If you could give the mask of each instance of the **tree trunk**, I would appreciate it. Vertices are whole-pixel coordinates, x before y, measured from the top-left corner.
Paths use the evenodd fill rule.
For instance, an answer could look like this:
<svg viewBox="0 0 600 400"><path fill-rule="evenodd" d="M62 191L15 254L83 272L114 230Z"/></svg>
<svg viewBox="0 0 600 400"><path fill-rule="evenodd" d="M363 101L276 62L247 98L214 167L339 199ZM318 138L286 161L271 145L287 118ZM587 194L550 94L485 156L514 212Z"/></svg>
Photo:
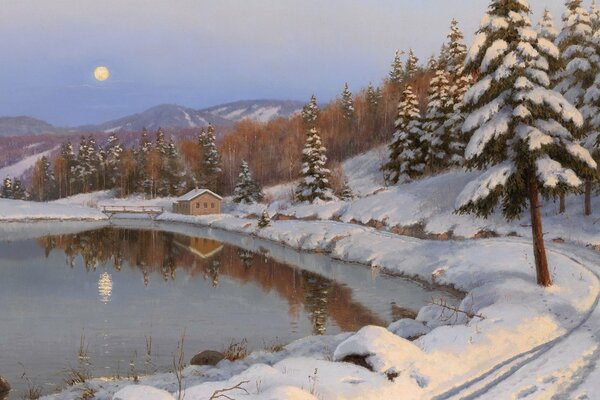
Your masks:
<svg viewBox="0 0 600 400"><path fill-rule="evenodd" d="M533 247L536 266L537 284L546 287L552 285L552 278L549 272L548 263L546 255L543 235L539 196L537 179L535 175L532 175L529 179L529 194L532 230L533 242Z"/></svg>
<svg viewBox="0 0 600 400"><path fill-rule="evenodd" d="M565 199L565 195L564 193L559 195L559 213L562 214L566 212L566 204Z"/></svg>
<svg viewBox="0 0 600 400"><path fill-rule="evenodd" d="M592 194L592 182L588 179L585 183L585 208L584 213L587 217L588 216L592 214L592 204L591 200Z"/></svg>

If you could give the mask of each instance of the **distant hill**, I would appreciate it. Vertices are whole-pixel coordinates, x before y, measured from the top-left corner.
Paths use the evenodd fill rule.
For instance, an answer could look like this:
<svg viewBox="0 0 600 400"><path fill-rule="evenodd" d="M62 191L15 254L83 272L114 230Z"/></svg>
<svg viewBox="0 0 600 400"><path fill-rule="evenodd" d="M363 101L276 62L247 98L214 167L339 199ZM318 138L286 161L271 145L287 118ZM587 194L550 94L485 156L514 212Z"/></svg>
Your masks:
<svg viewBox="0 0 600 400"><path fill-rule="evenodd" d="M18 116L16 117L0 117L0 136L6 137L13 136L36 135L40 135L54 133L64 133L65 129L56 127L42 120L26 116Z"/></svg>
<svg viewBox="0 0 600 400"><path fill-rule="evenodd" d="M262 122L267 122L277 118L287 118L302 109L303 103L296 101L282 100L248 100L223 104L199 110L174 104L166 104L155 106L139 113L98 124L69 128L62 128L56 127L47 122L27 116L9 117L0 117L0 137L9 137L69 133L74 134L82 132L102 132L107 133L129 131L139 131L144 127L150 130L154 130L161 126L166 129L175 128L191 128L208 126L209 123L218 127L227 127L245 119Z"/></svg>
<svg viewBox="0 0 600 400"><path fill-rule="evenodd" d="M237 122L246 119L261 122L267 122L277 118L288 118L302 109L304 103L296 101L264 100L249 100L247 101L239 101L215 106L201 110L202 112L206 112L232 122Z"/></svg>
<svg viewBox="0 0 600 400"><path fill-rule="evenodd" d="M138 131L145 127L150 130L162 127L166 129L171 128L183 128L206 127L209 123L215 126L230 126L239 121L246 119L262 122L266 122L278 118L286 118L301 110L303 103L295 101L263 100L249 100L218 105L204 109L198 110L174 104L165 104L153 107L142 112L96 125L90 125L77 128L73 130L103 132Z"/></svg>
<svg viewBox="0 0 600 400"><path fill-rule="evenodd" d="M205 127L210 123L219 126L231 124L230 122L212 114L173 104L164 104L153 107L142 112L110 121L101 124L84 126L73 129L81 131L111 132L128 131L139 131L144 128L151 130L157 129L158 127L169 128L182 128Z"/></svg>

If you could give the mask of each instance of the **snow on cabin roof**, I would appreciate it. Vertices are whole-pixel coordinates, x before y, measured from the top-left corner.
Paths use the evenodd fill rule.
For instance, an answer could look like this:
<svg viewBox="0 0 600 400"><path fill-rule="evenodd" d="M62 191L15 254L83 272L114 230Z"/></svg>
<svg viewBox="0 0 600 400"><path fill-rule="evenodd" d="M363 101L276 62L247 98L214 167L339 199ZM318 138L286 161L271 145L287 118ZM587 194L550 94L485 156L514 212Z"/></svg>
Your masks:
<svg viewBox="0 0 600 400"><path fill-rule="evenodd" d="M205 193L208 193L212 195L222 201L222 197L211 191L207 189L195 189L179 197L175 200L176 202L185 201L190 201L199 196Z"/></svg>

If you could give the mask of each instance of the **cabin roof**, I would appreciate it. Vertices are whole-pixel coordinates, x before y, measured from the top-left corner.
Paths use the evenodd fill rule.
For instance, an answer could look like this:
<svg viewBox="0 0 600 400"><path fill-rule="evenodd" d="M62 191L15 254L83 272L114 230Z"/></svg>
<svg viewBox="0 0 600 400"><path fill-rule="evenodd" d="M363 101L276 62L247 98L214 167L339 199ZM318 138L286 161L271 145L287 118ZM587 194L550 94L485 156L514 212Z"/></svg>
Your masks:
<svg viewBox="0 0 600 400"><path fill-rule="evenodd" d="M189 201L190 201L203 194L207 193L212 195L220 200L223 198L210 190L206 189L195 189L179 197L175 200L176 202Z"/></svg>

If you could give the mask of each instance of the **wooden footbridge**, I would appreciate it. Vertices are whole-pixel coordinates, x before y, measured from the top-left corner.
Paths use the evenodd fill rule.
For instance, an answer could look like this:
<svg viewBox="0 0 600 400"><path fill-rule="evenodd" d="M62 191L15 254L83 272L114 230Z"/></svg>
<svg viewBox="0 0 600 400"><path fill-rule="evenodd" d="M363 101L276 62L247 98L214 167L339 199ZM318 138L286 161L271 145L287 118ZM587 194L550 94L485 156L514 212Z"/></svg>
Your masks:
<svg viewBox="0 0 600 400"><path fill-rule="evenodd" d="M145 206L123 205L106 205L101 207L101 211L105 214L111 219L116 215L128 215L133 214L142 215L146 215L153 219L155 219L164 212L164 207L160 206Z"/></svg>

